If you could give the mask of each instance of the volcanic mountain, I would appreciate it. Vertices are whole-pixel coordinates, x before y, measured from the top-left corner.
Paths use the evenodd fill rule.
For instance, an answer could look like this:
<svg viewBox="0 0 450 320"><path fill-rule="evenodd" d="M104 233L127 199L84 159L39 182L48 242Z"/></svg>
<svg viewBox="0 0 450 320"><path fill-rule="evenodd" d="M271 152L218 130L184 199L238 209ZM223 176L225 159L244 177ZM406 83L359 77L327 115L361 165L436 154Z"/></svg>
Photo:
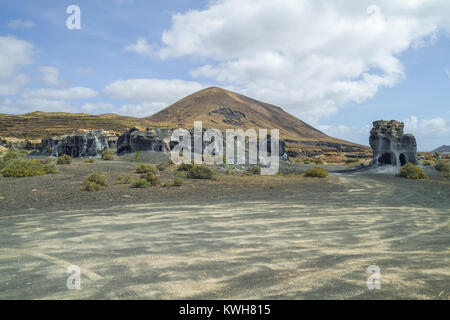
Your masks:
<svg viewBox="0 0 450 320"><path fill-rule="evenodd" d="M37 139L57 135L69 134L78 130L89 130L104 129L119 135L127 128L138 127L142 129L162 127L167 128L175 128L180 127L189 129L193 127L194 121L202 121L204 129L213 128L221 130L235 128L250 129L279 129L280 137L287 143L288 151L290 143L293 150L310 149L312 153L332 151L367 152L367 147L331 137L284 111L279 107L252 99L243 95L219 88L213 87L198 91L184 98L153 115L145 118L135 118L113 114L95 115L83 114L34 112L21 115L12 115L0 114L0 136L27 139Z"/></svg>
<svg viewBox="0 0 450 320"><path fill-rule="evenodd" d="M248 128L261 129L279 129L280 138L298 141L320 141L333 142L345 144L352 144L349 142L337 139L328 136L322 132L284 111L279 107L252 99L243 95L220 88L212 87L194 93L184 98L146 119L155 124L186 128L192 128L194 121L202 121L204 128L215 128L221 130L235 128L250 129Z"/></svg>

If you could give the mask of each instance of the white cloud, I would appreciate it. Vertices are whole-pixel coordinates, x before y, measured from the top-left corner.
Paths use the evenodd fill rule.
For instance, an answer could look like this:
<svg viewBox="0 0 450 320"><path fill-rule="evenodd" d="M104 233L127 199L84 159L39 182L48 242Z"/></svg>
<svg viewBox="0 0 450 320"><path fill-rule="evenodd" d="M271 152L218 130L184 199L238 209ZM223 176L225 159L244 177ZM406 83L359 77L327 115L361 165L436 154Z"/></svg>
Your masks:
<svg viewBox="0 0 450 320"><path fill-rule="evenodd" d="M291 112L309 121L315 122L320 118L337 112L339 107L351 101L360 103L375 96L380 88L394 86L406 76L399 58L400 54L409 48L426 45L440 29L450 30L450 2L441 0L430 1L420 0L413 1L387 0L378 1L376 6L368 0L330 2L311 0L287 0L283 1L263 0L222 0L210 2L206 10L192 10L172 15L172 27L163 33L161 47L154 52L156 45L148 44L144 38L127 48L145 55L155 54L164 59L192 56L210 60L209 62L192 70L192 76L202 79L212 79L221 85L229 87L253 97L286 107Z"/></svg>
<svg viewBox="0 0 450 320"><path fill-rule="evenodd" d="M105 95L121 99L137 100L163 104L169 104L178 100L189 94L190 94L203 88L203 86L196 82L188 81L177 79L168 80L160 79L130 79L128 80L119 80L107 86L103 91Z"/></svg>
<svg viewBox="0 0 450 320"><path fill-rule="evenodd" d="M96 114L107 113L115 112L116 108L115 104L100 102L88 102L90 103L86 103L81 106L81 109L83 112Z"/></svg>
<svg viewBox="0 0 450 320"><path fill-rule="evenodd" d="M25 98L30 99L52 99L56 100L61 99L78 99L93 98L98 96L98 92L89 88L81 87L75 87L67 89L50 89L44 88L45 89L28 90L21 95Z"/></svg>
<svg viewBox="0 0 450 320"><path fill-rule="evenodd" d="M21 89L28 81L28 76L19 72L19 69L24 66L29 65L33 63L33 45L26 41L18 39L14 37L9 36L7 37L0 37L0 95L12 95L18 93Z"/></svg>
<svg viewBox="0 0 450 320"><path fill-rule="evenodd" d="M29 20L13 20L9 22L8 26L13 29L24 28L31 28L35 26L34 22L33 22Z"/></svg>
<svg viewBox="0 0 450 320"><path fill-rule="evenodd" d="M155 46L151 44L149 44L145 38L139 38L136 43L128 45L125 49L125 50L129 51L133 51L144 56L150 56L154 55L155 51Z"/></svg>
<svg viewBox="0 0 450 320"><path fill-rule="evenodd" d="M166 103L150 102L143 102L139 104L132 104L124 105L120 108L120 112L119 113L123 115L137 117L146 117L151 115L155 113L168 105L164 104Z"/></svg>
<svg viewBox="0 0 450 320"><path fill-rule="evenodd" d="M450 121L440 117L429 119L420 119L416 116L412 116L404 120L405 126L405 131L412 133L416 136L422 138L434 137L438 138L442 138L446 137L450 139Z"/></svg>
<svg viewBox="0 0 450 320"><path fill-rule="evenodd" d="M58 86L62 84L62 80L59 77L59 69L55 67L49 66L42 66L38 68L38 69L41 74L42 80L45 84L52 86Z"/></svg>

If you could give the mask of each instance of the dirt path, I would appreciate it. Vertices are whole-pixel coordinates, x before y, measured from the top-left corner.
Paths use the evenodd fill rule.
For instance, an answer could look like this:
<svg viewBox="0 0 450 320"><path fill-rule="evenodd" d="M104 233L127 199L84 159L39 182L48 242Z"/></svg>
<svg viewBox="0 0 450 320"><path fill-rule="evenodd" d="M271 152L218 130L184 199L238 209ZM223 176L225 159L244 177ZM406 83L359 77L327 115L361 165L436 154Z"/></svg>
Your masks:
<svg viewBox="0 0 450 320"><path fill-rule="evenodd" d="M450 192L447 185L423 184L390 177L338 176L321 181L299 184L297 189L290 185L283 189L265 191L245 200L233 198L173 201L120 205L105 209L75 209L0 216L1 249L0 254L0 298L49 299L70 298L113 299L225 298L236 299L430 299L447 298L450 290L450 241L449 224ZM66 289L67 269L71 264L81 267L81 290ZM375 264L381 268L381 290L367 290L367 267Z"/></svg>

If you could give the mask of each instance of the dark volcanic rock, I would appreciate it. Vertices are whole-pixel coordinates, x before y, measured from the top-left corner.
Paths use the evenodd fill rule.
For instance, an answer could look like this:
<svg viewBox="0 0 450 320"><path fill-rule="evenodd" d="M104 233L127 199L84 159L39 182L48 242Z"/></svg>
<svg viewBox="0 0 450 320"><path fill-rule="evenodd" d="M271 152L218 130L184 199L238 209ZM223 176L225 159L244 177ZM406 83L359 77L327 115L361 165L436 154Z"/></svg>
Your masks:
<svg viewBox="0 0 450 320"><path fill-rule="evenodd" d="M117 144L117 153L120 154L133 152L138 151L154 151L163 152L170 151L170 139L172 134L172 130L168 129L159 128L155 129L148 129L145 131L140 131L136 127L131 129L127 129L122 136L119 137Z"/></svg>
<svg viewBox="0 0 450 320"><path fill-rule="evenodd" d="M93 130L95 131L80 132L74 133L70 135L43 139L40 153L43 155L59 156L65 154L69 155L75 158L78 157L86 157L97 156L105 149L116 149L117 136L103 130Z"/></svg>
<svg viewBox="0 0 450 320"><path fill-rule="evenodd" d="M404 123L392 120L392 121L381 120L373 122L373 127L370 134L370 144L373 150L373 156L372 165L382 165L386 164L395 165L404 165L409 162L417 164L417 147L415 137L410 134L404 134Z"/></svg>

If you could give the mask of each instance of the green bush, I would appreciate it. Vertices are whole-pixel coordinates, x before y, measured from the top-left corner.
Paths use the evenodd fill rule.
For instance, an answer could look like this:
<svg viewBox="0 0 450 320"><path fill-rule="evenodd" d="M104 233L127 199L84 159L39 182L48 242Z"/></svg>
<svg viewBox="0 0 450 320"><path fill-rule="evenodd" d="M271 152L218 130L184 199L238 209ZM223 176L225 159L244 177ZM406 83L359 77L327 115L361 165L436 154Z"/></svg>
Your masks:
<svg viewBox="0 0 450 320"><path fill-rule="evenodd" d="M408 179L425 179L428 177L427 176L423 170L412 163L407 164L401 168L400 172L400 176L404 177Z"/></svg>
<svg viewBox="0 0 450 320"><path fill-rule="evenodd" d="M142 151L136 151L135 153L134 160L131 162L141 163L142 161Z"/></svg>
<svg viewBox="0 0 450 320"><path fill-rule="evenodd" d="M184 182L181 178L177 177L175 179L174 177L173 186L179 186L183 185Z"/></svg>
<svg viewBox="0 0 450 320"><path fill-rule="evenodd" d="M102 187L102 186L93 182L87 181L86 181L83 183L82 190L86 191L93 192L99 191Z"/></svg>
<svg viewBox="0 0 450 320"><path fill-rule="evenodd" d="M153 166L146 164L141 164L137 167L136 172L137 173L143 174L146 173L154 173L152 174L157 175L159 174L159 170Z"/></svg>
<svg viewBox="0 0 450 320"><path fill-rule="evenodd" d="M115 158L115 157L114 153L110 150L105 148L102 152L101 156L102 160L108 161L110 160L114 160Z"/></svg>
<svg viewBox="0 0 450 320"><path fill-rule="evenodd" d="M7 162L13 159L17 159L23 157L27 155L27 152L22 150L10 149L9 149L7 153L3 156L3 161Z"/></svg>
<svg viewBox="0 0 450 320"><path fill-rule="evenodd" d="M85 159L84 162L86 163L90 163L91 164L95 162L96 161L92 158L87 158L89 159Z"/></svg>
<svg viewBox="0 0 450 320"><path fill-rule="evenodd" d="M166 162L165 162L158 164L156 168L160 171L163 171L169 168L173 165L173 163L171 159L170 159Z"/></svg>
<svg viewBox="0 0 450 320"><path fill-rule="evenodd" d="M193 165L191 169L189 171L189 178L196 179L213 179L216 177L216 173L210 168L204 165Z"/></svg>
<svg viewBox="0 0 450 320"><path fill-rule="evenodd" d="M248 173L256 175L260 175L261 173L261 168L257 166L250 166L249 168L248 166L247 173Z"/></svg>
<svg viewBox="0 0 450 320"><path fill-rule="evenodd" d="M53 164L43 164L38 160L16 159L14 158L8 161L4 161L2 164L2 169L0 170L0 174L6 177L27 177L43 175L58 172Z"/></svg>
<svg viewBox="0 0 450 320"><path fill-rule="evenodd" d="M306 177L311 177L324 178L328 176L328 171L325 169L321 167L315 167L307 170L304 175Z"/></svg>
<svg viewBox="0 0 450 320"><path fill-rule="evenodd" d="M132 186L136 188L147 188L151 185L150 182L145 179L141 178L136 180L135 179L132 183Z"/></svg>
<svg viewBox="0 0 450 320"><path fill-rule="evenodd" d="M121 177L118 177L116 181L118 182L116 183L123 184L130 184L131 182L131 178L128 176L122 177L124 176L119 176Z"/></svg>
<svg viewBox="0 0 450 320"><path fill-rule="evenodd" d="M428 160L425 160L425 162L424 160L422 164L425 166L431 166L432 164L432 162Z"/></svg>
<svg viewBox="0 0 450 320"><path fill-rule="evenodd" d="M58 165L62 165L71 164L72 162L72 157L66 154L63 155L58 157L57 159L57 163Z"/></svg>
<svg viewBox="0 0 450 320"><path fill-rule="evenodd" d="M140 178L143 179L147 180L152 186L156 186L160 184L161 182L159 178L151 172L147 172L147 173L142 174Z"/></svg>
<svg viewBox="0 0 450 320"><path fill-rule="evenodd" d="M186 172L190 171L193 167L195 165L188 163L183 163L178 167L177 171L186 171Z"/></svg>
<svg viewBox="0 0 450 320"><path fill-rule="evenodd" d="M93 173L89 175L86 181L95 183L101 186L107 186L107 184L105 176L102 175L97 173Z"/></svg>
<svg viewBox="0 0 450 320"><path fill-rule="evenodd" d="M440 161L436 164L435 168L439 171L440 171L443 176L447 178L450 178L450 163L448 162Z"/></svg>

